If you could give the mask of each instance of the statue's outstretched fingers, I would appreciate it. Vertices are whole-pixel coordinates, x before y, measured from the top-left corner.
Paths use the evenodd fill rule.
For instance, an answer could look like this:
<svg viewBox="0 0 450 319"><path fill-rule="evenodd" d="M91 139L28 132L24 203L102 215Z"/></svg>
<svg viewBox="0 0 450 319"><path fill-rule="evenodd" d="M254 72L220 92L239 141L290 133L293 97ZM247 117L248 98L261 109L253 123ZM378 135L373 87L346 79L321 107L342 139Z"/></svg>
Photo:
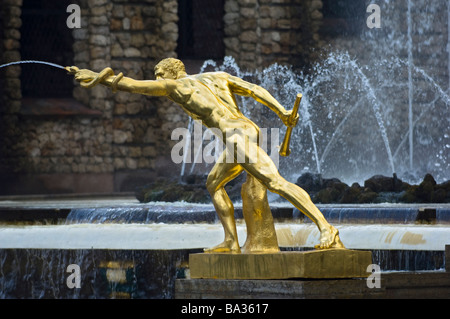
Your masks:
<svg viewBox="0 0 450 319"><path fill-rule="evenodd" d="M76 74L79 70L79 68L75 66L67 66L66 65L65 70L69 72L69 74Z"/></svg>
<svg viewBox="0 0 450 319"><path fill-rule="evenodd" d="M111 68L107 67L108 68L103 69L94 79L88 82L81 82L81 85L86 88L91 88L95 86L103 80L108 77L115 74Z"/></svg>

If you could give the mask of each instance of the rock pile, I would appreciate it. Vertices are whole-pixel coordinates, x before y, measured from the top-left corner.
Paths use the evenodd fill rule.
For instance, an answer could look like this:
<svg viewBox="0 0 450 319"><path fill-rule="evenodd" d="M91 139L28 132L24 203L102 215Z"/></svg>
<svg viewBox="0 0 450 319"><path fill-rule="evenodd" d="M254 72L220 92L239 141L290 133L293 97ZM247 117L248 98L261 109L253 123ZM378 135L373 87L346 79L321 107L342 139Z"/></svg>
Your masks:
<svg viewBox="0 0 450 319"><path fill-rule="evenodd" d="M296 184L309 193L314 203L329 204L333 203L348 204L383 203L450 203L450 180L438 185L431 174L427 174L419 185L411 185L398 178L395 174L391 177L376 175L365 181L363 187L356 183L349 186L336 178L327 179L318 174L305 173L298 178ZM135 193L137 198L140 202L161 201L173 202L179 201L207 203L211 201L205 186L205 177L190 176L183 182L159 180L137 189ZM240 200L240 191L243 180L242 175L239 179L227 185L226 190L233 201Z"/></svg>
<svg viewBox="0 0 450 319"><path fill-rule="evenodd" d="M450 180L441 184L437 184L432 175L427 174L419 185L411 185L401 180L394 173L393 177L388 177L380 175L375 175L364 182L364 187L356 183L349 186L336 178L326 179L317 174L305 173L299 177L296 183L308 192L315 203L320 203L324 204L333 203L380 203L384 202L401 203L439 203L450 202Z"/></svg>

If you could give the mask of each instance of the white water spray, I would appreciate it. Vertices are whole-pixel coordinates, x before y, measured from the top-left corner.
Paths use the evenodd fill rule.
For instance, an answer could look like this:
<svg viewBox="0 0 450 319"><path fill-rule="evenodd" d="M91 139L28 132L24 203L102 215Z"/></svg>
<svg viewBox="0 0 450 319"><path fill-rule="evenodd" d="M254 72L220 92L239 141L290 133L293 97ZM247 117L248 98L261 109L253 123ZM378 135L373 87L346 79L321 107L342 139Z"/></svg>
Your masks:
<svg viewBox="0 0 450 319"><path fill-rule="evenodd" d="M407 36L408 40L407 44L408 52L408 100L409 106L408 110L409 132L409 160L410 170L414 169L413 168L413 155L414 151L413 144L413 94L412 68L413 63L412 48L413 50L412 37L411 32L412 32L411 9L411 0L408 0L408 6L407 15L408 27Z"/></svg>
<svg viewBox="0 0 450 319"><path fill-rule="evenodd" d="M57 64L43 61L33 60L23 60L25 61L21 61L11 62L6 64L0 65L0 69L6 67L15 65L26 64L42 64L65 70L65 67L62 66Z"/></svg>

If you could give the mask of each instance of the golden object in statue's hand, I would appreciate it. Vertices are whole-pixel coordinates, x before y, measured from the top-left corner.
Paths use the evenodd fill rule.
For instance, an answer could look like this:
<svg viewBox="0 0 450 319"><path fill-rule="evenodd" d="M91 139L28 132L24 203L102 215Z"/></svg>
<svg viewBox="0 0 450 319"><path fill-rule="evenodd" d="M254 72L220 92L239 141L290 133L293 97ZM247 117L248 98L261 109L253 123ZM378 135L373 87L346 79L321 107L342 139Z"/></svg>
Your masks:
<svg viewBox="0 0 450 319"><path fill-rule="evenodd" d="M279 153L280 155L285 157L289 155L291 151L290 151L289 147L292 131L295 126L296 125L292 126L288 126L286 132L285 137L280 147ZM289 122L294 120L298 113L298 109L302 98L302 94L298 93L296 98L292 112L290 117Z"/></svg>

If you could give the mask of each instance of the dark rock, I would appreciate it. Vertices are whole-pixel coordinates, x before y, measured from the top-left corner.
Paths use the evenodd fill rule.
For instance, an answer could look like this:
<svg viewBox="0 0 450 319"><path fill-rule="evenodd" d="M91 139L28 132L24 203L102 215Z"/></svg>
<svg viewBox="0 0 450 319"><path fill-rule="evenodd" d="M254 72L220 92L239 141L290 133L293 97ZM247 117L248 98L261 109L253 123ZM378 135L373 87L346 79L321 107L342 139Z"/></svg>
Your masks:
<svg viewBox="0 0 450 319"><path fill-rule="evenodd" d="M438 189L441 188L445 190L447 193L450 192L450 180L447 181L441 184L436 185L437 190Z"/></svg>
<svg viewBox="0 0 450 319"><path fill-rule="evenodd" d="M207 175L197 175L191 174L193 175L189 175L183 176L182 181L188 184L193 185L206 185Z"/></svg>
<svg viewBox="0 0 450 319"><path fill-rule="evenodd" d="M341 195L350 187L346 184L337 180L338 181L334 181L328 184L328 187L331 187L335 189L340 192Z"/></svg>
<svg viewBox="0 0 450 319"><path fill-rule="evenodd" d="M362 190L358 183L354 183L351 187L348 188L344 191L340 200L340 203L356 203L358 202L358 198L360 195Z"/></svg>
<svg viewBox="0 0 450 319"><path fill-rule="evenodd" d="M435 187L435 190L433 196L433 200L435 200L435 202L441 202L439 203L446 202L450 202L450 180L441 184L437 184Z"/></svg>
<svg viewBox="0 0 450 319"><path fill-rule="evenodd" d="M314 197L313 201L319 203L326 204L333 203L338 201L340 196L340 192L336 189L331 187L327 187L327 188L320 190Z"/></svg>
<svg viewBox="0 0 450 319"><path fill-rule="evenodd" d="M416 190L415 194L418 199L422 202L431 202L431 199L435 188L436 182L432 175L428 174L426 174L424 178L424 179Z"/></svg>
<svg viewBox="0 0 450 319"><path fill-rule="evenodd" d="M445 190L441 188L439 189L435 189L431 195L431 202L436 203L442 203L446 202L447 194Z"/></svg>
<svg viewBox="0 0 450 319"><path fill-rule="evenodd" d="M336 203L346 204L351 203L380 203L385 202L402 203L445 203L450 202L450 180L439 185L429 173L419 185L410 185L397 178L395 174L391 177L376 175L366 180L363 188L356 182L350 187L336 178L325 179L319 174L304 173L298 179L296 184L305 190L311 197L313 202L325 204ZM140 202L161 201L171 202L178 201L205 203L210 203L211 199L206 187L206 176L187 176L184 183L164 179L158 180L139 188L135 192L136 197ZM226 185L225 189L232 201L241 201L241 188L247 174L242 174Z"/></svg>
<svg viewBox="0 0 450 319"><path fill-rule="evenodd" d="M360 203L373 203L378 196L378 194L370 189L371 188L366 188L359 194L357 202Z"/></svg>
<svg viewBox="0 0 450 319"><path fill-rule="evenodd" d="M174 182L170 182L159 180L136 189L135 194L136 198L142 203L154 201L161 201L170 202L181 201L203 203L210 202L210 197L205 186L199 185L192 185L182 184Z"/></svg>
<svg viewBox="0 0 450 319"><path fill-rule="evenodd" d="M296 184L307 192L310 193L315 193L319 191L323 188L323 180L321 174L303 173L297 180Z"/></svg>
<svg viewBox="0 0 450 319"><path fill-rule="evenodd" d="M404 193L400 198L400 202L413 203L439 203L450 202L450 181L447 181L441 184L437 184L435 180L431 174L427 174L419 185L404 185L407 183L403 183L405 189Z"/></svg>
<svg viewBox="0 0 450 319"><path fill-rule="evenodd" d="M403 182L399 179L397 177L395 173L392 177L388 177L380 175L376 175L370 178L364 182L364 187L369 188L374 192L378 193L381 192L398 192L402 191Z"/></svg>
<svg viewBox="0 0 450 319"><path fill-rule="evenodd" d="M329 179L323 179L323 186L326 187L334 187L335 184L341 184L341 183L343 184L339 179L335 178L331 178Z"/></svg>
<svg viewBox="0 0 450 319"><path fill-rule="evenodd" d="M426 174L424 178L422 183L429 183L434 186L437 184L434 178L431 174Z"/></svg>
<svg viewBox="0 0 450 319"><path fill-rule="evenodd" d="M417 202L416 191L418 187L417 185L410 185L404 192L403 196L402 194L399 200L401 202L408 203L412 203Z"/></svg>
<svg viewBox="0 0 450 319"><path fill-rule="evenodd" d="M349 188L347 184L343 183L337 179L327 179L329 180L324 180L324 184L325 188L319 191L314 197L314 202L319 202L324 204L329 203L333 203L340 202L346 192Z"/></svg>

